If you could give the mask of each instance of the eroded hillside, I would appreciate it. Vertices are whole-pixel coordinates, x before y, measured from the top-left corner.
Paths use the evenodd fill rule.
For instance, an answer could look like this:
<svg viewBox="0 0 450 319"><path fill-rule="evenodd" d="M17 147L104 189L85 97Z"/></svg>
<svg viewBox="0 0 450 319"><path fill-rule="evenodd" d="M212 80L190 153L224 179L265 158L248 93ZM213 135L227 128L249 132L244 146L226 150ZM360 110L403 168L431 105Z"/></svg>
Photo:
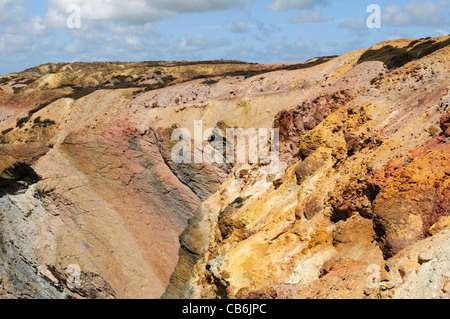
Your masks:
<svg viewBox="0 0 450 319"><path fill-rule="evenodd" d="M307 298L448 297L450 226L450 176L449 37L392 41L337 57L314 59L304 64L260 65L231 61L49 64L0 77L0 297L95 298L157 298L163 295L167 298ZM203 128L279 128L281 168L277 174L265 175L260 165L177 164L171 157L173 129L181 127L193 131L195 120L202 120ZM71 273L66 270L76 264L82 272L80 286L68 285ZM381 269L379 286L368 285L370 265Z"/></svg>

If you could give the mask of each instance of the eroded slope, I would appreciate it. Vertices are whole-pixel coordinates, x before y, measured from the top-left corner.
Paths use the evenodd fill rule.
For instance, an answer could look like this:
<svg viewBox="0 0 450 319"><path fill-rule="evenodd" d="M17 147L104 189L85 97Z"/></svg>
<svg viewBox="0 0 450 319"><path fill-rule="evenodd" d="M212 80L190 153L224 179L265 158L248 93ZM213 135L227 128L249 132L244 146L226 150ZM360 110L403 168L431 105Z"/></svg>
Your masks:
<svg viewBox="0 0 450 319"><path fill-rule="evenodd" d="M357 51L329 62L315 71L325 71L323 82L317 83L316 90L280 112L275 118L274 125L280 128L282 158L290 165L272 181L262 174L260 166L237 167L217 193L204 202L181 237L180 260L165 297L208 298L448 298L448 282L450 274L449 245L449 214L448 197L450 157L448 124L449 100L449 50L447 37L436 40L402 41L380 44L366 51ZM440 48L426 55L422 54L385 66L386 47L397 48L400 55L417 52L416 46L423 48L429 45ZM365 60L375 52L379 53L376 59Z"/></svg>
<svg viewBox="0 0 450 319"><path fill-rule="evenodd" d="M169 63L165 62L48 64L4 77L0 80L0 193L0 294L5 297L92 298L149 298L166 297L224 298L397 297L442 297L449 266L448 254L449 128L449 37L430 39L393 41L341 56L311 60L307 64L261 65L224 61ZM195 120L202 120L203 127L280 128L281 172L272 176L263 175L261 167L245 165L175 164L171 157L173 128L183 127L193 132ZM380 289L367 289L368 265L378 265L383 271ZM79 289L67 285L69 265L79 265L82 282ZM431 256L426 263L418 255L431 248ZM426 289L419 284L426 278L434 283Z"/></svg>

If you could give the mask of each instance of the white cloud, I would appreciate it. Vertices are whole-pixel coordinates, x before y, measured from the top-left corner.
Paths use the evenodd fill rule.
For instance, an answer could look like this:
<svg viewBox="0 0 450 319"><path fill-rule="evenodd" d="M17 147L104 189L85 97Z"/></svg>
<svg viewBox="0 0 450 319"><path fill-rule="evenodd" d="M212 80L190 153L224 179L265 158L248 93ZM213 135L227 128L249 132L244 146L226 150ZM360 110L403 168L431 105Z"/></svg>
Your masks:
<svg viewBox="0 0 450 319"><path fill-rule="evenodd" d="M429 0L424 1L412 0L406 6L400 6L396 4L386 7L382 12L382 26L399 26L403 27L416 26L437 26L441 27L450 23L448 14L450 7L450 0L439 0L435 1ZM356 31L362 31L367 30L366 19L361 17L359 18L351 18L338 21L338 28L350 29Z"/></svg>
<svg viewBox="0 0 450 319"><path fill-rule="evenodd" d="M397 5L387 6L382 17L382 23L395 26L415 26L419 25L426 26L437 26L448 25L450 22L448 14L450 7L450 0L442 0L434 1L430 0L424 1L412 0L405 6L399 6Z"/></svg>
<svg viewBox="0 0 450 319"><path fill-rule="evenodd" d="M7 54L20 53L26 51L33 44L33 40L31 36L11 34L6 34L0 38L0 52L3 54Z"/></svg>
<svg viewBox="0 0 450 319"><path fill-rule="evenodd" d="M282 38L275 42L268 42L264 47L253 47L246 45L238 45L232 48L227 52L225 54L224 58L228 59L245 61L263 63L274 63L297 62L303 62L315 57L320 56L324 54L319 47L317 41L313 40L312 41L290 42L285 38Z"/></svg>
<svg viewBox="0 0 450 319"><path fill-rule="evenodd" d="M392 34L386 38L386 41L398 40L403 38L407 38L403 35L399 34Z"/></svg>
<svg viewBox="0 0 450 319"><path fill-rule="evenodd" d="M56 9L52 7L51 6L48 10L46 15L44 19L47 26L53 28L62 28L66 27L66 22L69 15L68 13L62 13Z"/></svg>
<svg viewBox="0 0 450 319"><path fill-rule="evenodd" d="M368 29L366 22L363 18L349 18L351 19L347 19L340 22L338 26L340 28L346 29L350 29L356 31L363 31Z"/></svg>
<svg viewBox="0 0 450 319"><path fill-rule="evenodd" d="M62 50L64 56L70 57L70 61L119 61L148 60L162 56L161 48L169 44L157 40L160 35L153 31L153 26L150 22L142 26L122 23L114 23L90 20L83 23L81 29L74 29L70 30L70 42L66 43Z"/></svg>
<svg viewBox="0 0 450 319"><path fill-rule="evenodd" d="M199 12L213 11L227 9L234 6L240 5L244 5L247 1L239 0L169 0L171 1L163 0L147 0L146 3L155 7L180 13Z"/></svg>
<svg viewBox="0 0 450 319"><path fill-rule="evenodd" d="M205 50L211 48L215 48L229 44L229 41L226 39L209 39L208 37L201 35L196 36L188 35L182 39L178 44L178 49L182 51L194 51Z"/></svg>
<svg viewBox="0 0 450 319"><path fill-rule="evenodd" d="M335 47L338 45L338 42L334 41L329 41L328 44L329 46L334 48Z"/></svg>
<svg viewBox="0 0 450 319"><path fill-rule="evenodd" d="M129 24L123 23L117 23L117 22L111 24L108 29L110 32L117 36L124 35L147 36L155 32L155 29L153 23L146 23L142 25Z"/></svg>
<svg viewBox="0 0 450 319"><path fill-rule="evenodd" d="M232 26L231 31L235 33L244 33L248 31L249 29L249 27L245 21L241 21L234 23Z"/></svg>
<svg viewBox="0 0 450 319"><path fill-rule="evenodd" d="M306 10L308 11L300 11L299 16L291 18L290 22L295 23L303 24L314 23L322 23L326 21L324 17L322 15L320 11L312 11Z"/></svg>
<svg viewBox="0 0 450 319"><path fill-rule="evenodd" d="M437 31L436 29L433 35L435 37L445 36L449 35L449 31L448 33L447 31L442 29L438 29Z"/></svg>
<svg viewBox="0 0 450 319"><path fill-rule="evenodd" d="M36 17L31 18L30 22L32 26L33 34L42 34L46 27L44 26L42 22L42 18L38 16L34 16Z"/></svg>
<svg viewBox="0 0 450 319"><path fill-rule="evenodd" d="M302 41L295 43L291 43L286 40L287 39L283 39L276 43L268 45L263 51L265 55L274 57L273 62L301 62L306 61L312 58L322 55L318 44L316 40L308 41Z"/></svg>
<svg viewBox="0 0 450 319"><path fill-rule="evenodd" d="M269 8L273 10L278 11L293 9L310 9L316 6L323 5L327 3L329 1L325 0L275 0L275 2L269 5Z"/></svg>
<svg viewBox="0 0 450 319"><path fill-rule="evenodd" d="M227 39L201 35L197 36L188 35L177 40L155 30L155 22L166 17L183 13L220 10L239 5L248 0L230 0L226 1L194 0L157 1L139 0L124 1L110 0L95 0L91 1L77 0L47 0L48 8L45 15L26 18L22 0L0 0L0 67L10 72L50 61L125 61L179 59L202 59L206 54L215 59L220 53L220 49L230 44ZM74 3L81 6L81 29L68 29L66 23L70 13L66 12L67 6ZM69 35L56 40L55 33L59 30L65 30ZM235 27L241 30L248 25L236 23ZM12 12L18 13L11 17Z"/></svg>
<svg viewBox="0 0 450 319"><path fill-rule="evenodd" d="M227 9L234 6L241 5L246 1L242 0L172 0L168 1L164 0L130 0L126 1L118 0L48 0L49 11L54 10L61 15L66 16L66 10L69 4L79 5L81 9L81 15L82 19L93 20L103 20L124 21L134 23L156 21L169 16L180 13L185 13L202 12Z"/></svg>
<svg viewBox="0 0 450 319"><path fill-rule="evenodd" d="M7 23L21 19L23 15L25 12L25 8L22 6L23 0L0 0L0 24L3 24Z"/></svg>

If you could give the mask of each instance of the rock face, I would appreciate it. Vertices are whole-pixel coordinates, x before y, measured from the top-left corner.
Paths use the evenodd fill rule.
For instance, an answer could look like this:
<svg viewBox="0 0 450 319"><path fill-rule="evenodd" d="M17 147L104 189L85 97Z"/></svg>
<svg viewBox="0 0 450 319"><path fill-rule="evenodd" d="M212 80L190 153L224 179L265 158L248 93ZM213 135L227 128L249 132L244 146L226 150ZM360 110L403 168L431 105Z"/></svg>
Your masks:
<svg viewBox="0 0 450 319"><path fill-rule="evenodd" d="M447 37L432 42L445 44L430 54L398 66L393 58L387 67L380 60L386 46L397 47L400 53L413 47L408 41L382 43L366 51L352 52L315 68L313 74L303 71L304 77L298 78L299 90L307 91L307 95L275 115L274 126L279 128L281 158L287 164L273 183L263 177L258 166L247 167L244 179L237 166L218 192L203 203L180 238L181 245L179 262L164 297L172 298L446 298L445 285L450 264L446 256L448 249L448 220L450 212L448 205L449 167L449 141L446 133L449 107L449 50ZM432 248L437 257L424 263L425 254L419 253ZM315 91L308 91L311 79L323 73L323 79L316 79ZM367 59L374 52L377 58Z"/></svg>
<svg viewBox="0 0 450 319"><path fill-rule="evenodd" d="M232 61L47 64L0 78L0 294L0 298L279 298L444 298L448 297L450 219L450 116L449 37L431 39L391 41L333 58L321 58L298 64L258 65ZM225 128L278 128L280 133L280 169L276 174L266 175L263 164L238 164L178 163L170 156L176 143L171 134L177 128L186 128L194 137L195 121L201 121L202 129L215 128L225 136Z"/></svg>

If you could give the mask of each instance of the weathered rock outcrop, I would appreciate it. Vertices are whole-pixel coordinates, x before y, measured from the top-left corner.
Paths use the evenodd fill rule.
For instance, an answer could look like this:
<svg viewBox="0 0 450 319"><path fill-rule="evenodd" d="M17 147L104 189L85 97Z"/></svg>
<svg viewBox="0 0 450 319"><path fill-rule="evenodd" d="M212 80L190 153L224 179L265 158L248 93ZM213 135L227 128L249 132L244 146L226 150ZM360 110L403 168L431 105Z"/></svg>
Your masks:
<svg viewBox="0 0 450 319"><path fill-rule="evenodd" d="M383 67L385 48L397 46L399 52L414 52L414 45L404 41L379 44L367 51L357 51L335 59L315 69L315 75L323 72L327 75L315 84L316 90L276 115L274 125L279 128L281 157L288 165L273 182L262 176L258 165L248 168L244 179L238 167L217 193L204 202L181 237L180 260L164 297L174 298L449 298L445 288L450 268L448 257L448 198L450 145L447 132L449 91L449 57L448 37L430 41L439 49L403 63L393 58ZM431 249L435 252L430 258L425 252ZM309 88L306 80L301 88ZM431 284L419 284L428 280Z"/></svg>
<svg viewBox="0 0 450 319"><path fill-rule="evenodd" d="M449 279L450 152L449 37L430 39L392 41L337 57L321 58L298 64L259 65L232 61L47 64L0 78L0 295L5 298L211 298L434 298L449 297L444 286ZM264 164L177 164L172 158L174 128L186 128L194 137L195 121L201 121L202 129L215 128L225 134L225 128L279 128L281 166L276 174L265 175ZM72 285L74 267L80 270L78 285Z"/></svg>

